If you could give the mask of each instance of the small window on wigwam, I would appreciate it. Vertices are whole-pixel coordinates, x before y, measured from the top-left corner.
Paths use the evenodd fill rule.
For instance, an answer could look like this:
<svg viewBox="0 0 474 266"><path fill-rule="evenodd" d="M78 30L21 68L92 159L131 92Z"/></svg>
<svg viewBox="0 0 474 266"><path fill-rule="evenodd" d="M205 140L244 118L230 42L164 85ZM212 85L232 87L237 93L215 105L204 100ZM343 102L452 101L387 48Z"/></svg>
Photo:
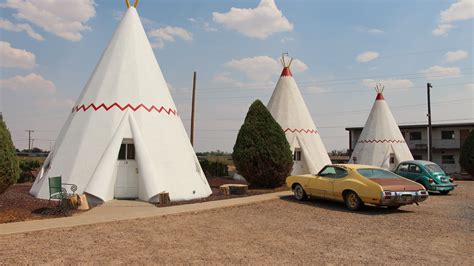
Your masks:
<svg viewBox="0 0 474 266"><path fill-rule="evenodd" d="M395 164L395 155L396 154L392 153L390 155L390 164Z"/></svg>
<svg viewBox="0 0 474 266"><path fill-rule="evenodd" d="M293 160L296 161L301 161L301 150L302 149L296 148L293 155L294 155Z"/></svg>
<svg viewBox="0 0 474 266"><path fill-rule="evenodd" d="M126 144L121 144L120 151L119 150L118 160L125 160L126 158Z"/></svg>
<svg viewBox="0 0 474 266"><path fill-rule="evenodd" d="M453 140L455 137L454 131L441 131L441 138L444 140Z"/></svg>

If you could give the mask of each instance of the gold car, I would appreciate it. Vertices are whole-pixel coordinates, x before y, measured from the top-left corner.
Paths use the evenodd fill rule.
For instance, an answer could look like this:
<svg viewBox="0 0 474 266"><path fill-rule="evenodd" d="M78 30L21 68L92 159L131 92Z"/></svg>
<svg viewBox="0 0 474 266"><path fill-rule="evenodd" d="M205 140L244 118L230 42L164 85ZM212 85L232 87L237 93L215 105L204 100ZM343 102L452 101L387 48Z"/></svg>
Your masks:
<svg viewBox="0 0 474 266"><path fill-rule="evenodd" d="M351 164L343 164L339 165L327 165L316 175L307 175L289 176L286 180L287 186L292 189L297 200L305 200L308 196L322 198L344 202L349 210L358 210L366 204L370 204L380 206L386 206L389 208L396 209L403 205L411 204L421 202L428 198L428 193L423 186L413 181L404 178L384 169L374 166Z"/></svg>

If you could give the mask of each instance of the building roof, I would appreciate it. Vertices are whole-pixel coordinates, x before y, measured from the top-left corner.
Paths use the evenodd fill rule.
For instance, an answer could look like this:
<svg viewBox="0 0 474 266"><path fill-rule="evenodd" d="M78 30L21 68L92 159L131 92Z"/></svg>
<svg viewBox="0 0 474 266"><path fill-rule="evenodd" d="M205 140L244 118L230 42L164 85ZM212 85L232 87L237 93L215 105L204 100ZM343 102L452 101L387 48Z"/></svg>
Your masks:
<svg viewBox="0 0 474 266"><path fill-rule="evenodd" d="M474 122L470 122L466 123L450 123L436 124L432 124L432 128L454 127L474 127ZM418 128L424 128L428 127L428 124L409 124L405 125L399 125L400 130L401 129ZM348 131L355 130L361 130L364 128L362 127L347 127L344 129Z"/></svg>

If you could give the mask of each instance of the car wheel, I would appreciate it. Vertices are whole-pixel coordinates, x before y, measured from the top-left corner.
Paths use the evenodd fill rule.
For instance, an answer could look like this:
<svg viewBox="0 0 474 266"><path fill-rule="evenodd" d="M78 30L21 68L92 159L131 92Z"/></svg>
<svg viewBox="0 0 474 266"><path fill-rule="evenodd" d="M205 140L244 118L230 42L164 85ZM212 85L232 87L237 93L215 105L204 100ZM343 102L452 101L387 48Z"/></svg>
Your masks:
<svg viewBox="0 0 474 266"><path fill-rule="evenodd" d="M344 197L344 201L346 205L347 208L354 211L360 210L364 204L360 198L355 192L351 191L350 191L346 193Z"/></svg>
<svg viewBox="0 0 474 266"><path fill-rule="evenodd" d="M388 209L393 210L399 209L401 206L402 205L394 205L392 206L387 206Z"/></svg>
<svg viewBox="0 0 474 266"><path fill-rule="evenodd" d="M446 195L451 191L447 190L443 190L445 191L439 191L442 195Z"/></svg>
<svg viewBox="0 0 474 266"><path fill-rule="evenodd" d="M302 201L306 200L307 199L307 195L303 188L300 184L297 184L294 189L293 192L294 192L294 196L297 200Z"/></svg>

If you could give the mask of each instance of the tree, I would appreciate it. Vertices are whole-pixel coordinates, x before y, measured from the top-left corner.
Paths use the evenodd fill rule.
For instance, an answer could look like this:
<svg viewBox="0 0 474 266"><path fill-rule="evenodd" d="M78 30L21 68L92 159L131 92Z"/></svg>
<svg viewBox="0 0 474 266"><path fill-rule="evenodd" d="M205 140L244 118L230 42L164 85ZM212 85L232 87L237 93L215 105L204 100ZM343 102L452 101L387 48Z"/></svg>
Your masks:
<svg viewBox="0 0 474 266"><path fill-rule="evenodd" d="M246 179L250 186L262 188L274 188L280 186L285 182L285 178L290 174L292 168L293 162L292 154L284 132L280 126L274 119L270 113L260 100L256 100L250 107L244 122L239 131L237 139L233 149L233 159L238 172Z"/></svg>
<svg viewBox="0 0 474 266"><path fill-rule="evenodd" d="M18 180L20 172L18 160L15 152L15 148L11 139L10 133L6 126L5 122L3 121L3 117L0 113L0 193L4 192L7 188Z"/></svg>
<svg viewBox="0 0 474 266"><path fill-rule="evenodd" d="M463 169L468 172L471 176L474 176L474 130L472 130L470 134L466 140L465 141L461 149L460 159L459 162Z"/></svg>

